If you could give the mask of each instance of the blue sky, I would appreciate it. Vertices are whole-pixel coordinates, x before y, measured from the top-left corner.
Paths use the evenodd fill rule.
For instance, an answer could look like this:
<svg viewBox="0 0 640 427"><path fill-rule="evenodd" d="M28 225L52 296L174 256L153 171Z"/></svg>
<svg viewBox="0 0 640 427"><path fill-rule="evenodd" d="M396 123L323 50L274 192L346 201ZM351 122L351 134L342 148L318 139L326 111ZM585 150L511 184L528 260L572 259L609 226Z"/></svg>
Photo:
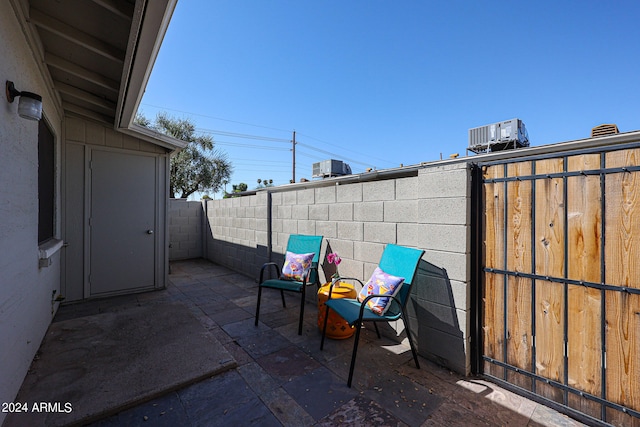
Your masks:
<svg viewBox="0 0 640 427"><path fill-rule="evenodd" d="M510 1L272 0L179 0L139 109L150 119L160 111L195 121L198 130L212 135L218 149L225 152L235 169L229 185L246 182L250 189L257 187L257 179L273 179L275 185L288 183L292 176L291 132L296 131L296 180L311 178L312 163L332 158L346 161L355 174L369 168L384 169L436 160L457 153L465 156L470 128L515 118L524 120L533 146L586 138L592 127L605 123L616 123L621 132L640 130L640 2L636 0L604 1Z"/></svg>

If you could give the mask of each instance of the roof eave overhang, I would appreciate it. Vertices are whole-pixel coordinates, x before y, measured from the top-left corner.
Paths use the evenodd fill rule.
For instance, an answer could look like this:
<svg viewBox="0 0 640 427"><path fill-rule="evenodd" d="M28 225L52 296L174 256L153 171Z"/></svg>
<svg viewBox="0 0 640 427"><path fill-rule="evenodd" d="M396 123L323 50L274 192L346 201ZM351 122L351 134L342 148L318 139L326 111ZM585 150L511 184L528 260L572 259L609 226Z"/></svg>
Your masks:
<svg viewBox="0 0 640 427"><path fill-rule="evenodd" d="M186 144L182 141L158 133L141 126L135 124L134 120L146 86L172 15L178 0L137 0L135 8L123 71L116 111L115 128L122 132L145 140L171 150L183 149Z"/></svg>
<svg viewBox="0 0 640 427"><path fill-rule="evenodd" d="M128 127L119 129L120 132L124 133L162 147L172 151L178 151L186 147L188 143L184 141L165 135L140 125L133 123Z"/></svg>

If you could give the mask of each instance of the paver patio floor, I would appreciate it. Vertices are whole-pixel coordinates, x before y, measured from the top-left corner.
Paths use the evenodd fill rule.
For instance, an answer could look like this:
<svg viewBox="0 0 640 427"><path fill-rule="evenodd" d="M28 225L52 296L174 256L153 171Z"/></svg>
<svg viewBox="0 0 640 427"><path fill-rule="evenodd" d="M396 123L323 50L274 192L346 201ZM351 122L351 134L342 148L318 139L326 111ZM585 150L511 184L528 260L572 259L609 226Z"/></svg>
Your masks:
<svg viewBox="0 0 640 427"><path fill-rule="evenodd" d="M294 294L287 298L287 308L283 308L278 293L263 292L259 327L254 326L257 285L254 280L204 260L172 262L171 284L166 290L65 306L59 310L55 322L95 315L105 311L118 312L120 305L135 304L144 306L160 299L184 306L211 336L213 345L222 346L235 363L210 377L178 389L158 390L137 402L131 401L120 410L91 419L94 426L329 426L505 426L578 426L582 424L549 408L503 389L481 378L463 377L420 357L421 370L415 368L409 348L386 338L378 339L374 331L365 330L362 334L352 389L346 385L353 340L327 340L324 351L319 351L320 333L316 324L317 308L312 295L308 295L303 335L296 335L300 300ZM164 316L160 311L153 316Z"/></svg>

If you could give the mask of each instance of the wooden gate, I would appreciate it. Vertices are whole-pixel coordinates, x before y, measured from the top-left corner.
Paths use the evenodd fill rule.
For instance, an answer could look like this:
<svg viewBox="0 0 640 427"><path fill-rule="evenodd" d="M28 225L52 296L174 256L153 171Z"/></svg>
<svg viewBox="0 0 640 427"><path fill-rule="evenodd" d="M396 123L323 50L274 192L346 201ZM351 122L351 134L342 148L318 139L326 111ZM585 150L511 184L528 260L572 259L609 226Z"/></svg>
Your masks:
<svg viewBox="0 0 640 427"><path fill-rule="evenodd" d="M571 413L620 426L640 426L640 147L640 143L616 148L605 148L480 164L483 177L484 196L482 314L482 366L485 375L533 394Z"/></svg>

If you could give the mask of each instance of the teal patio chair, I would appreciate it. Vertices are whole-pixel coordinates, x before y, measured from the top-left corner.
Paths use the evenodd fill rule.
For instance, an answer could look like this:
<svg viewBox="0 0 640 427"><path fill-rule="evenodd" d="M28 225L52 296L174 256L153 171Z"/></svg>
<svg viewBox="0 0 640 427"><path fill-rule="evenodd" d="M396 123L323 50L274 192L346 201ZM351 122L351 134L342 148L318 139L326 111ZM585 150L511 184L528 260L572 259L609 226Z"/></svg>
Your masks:
<svg viewBox="0 0 640 427"><path fill-rule="evenodd" d="M301 294L298 334L302 335L302 329L304 312L306 289L307 286L313 284L319 285L318 266L323 236L315 236L294 234L290 235L287 246L286 251L293 254L313 254L311 258L305 261L310 261L310 267L305 273L298 271L302 275L296 275L296 270L301 266L295 263L291 263L292 259L287 259L285 253L285 263L284 268L289 268L287 278L276 262L268 262L263 265L260 272L258 295L255 319L255 325L258 326L262 290L265 288L280 290L283 307L286 307L284 292L295 292ZM270 278L274 272L276 278L265 279L265 272ZM289 267L294 266L292 271Z"/></svg>
<svg viewBox="0 0 640 427"><path fill-rule="evenodd" d="M425 251L389 244L385 248L378 267L385 273L405 280L395 296L389 295L373 294L366 296L362 302L357 299L331 299L331 289L326 304L325 322L322 331L321 350L323 349L329 310L330 308L352 326L356 327L356 331L347 386L351 387L361 329L363 322L373 322L378 338L381 338L376 322L387 322L402 319L410 345L416 367L420 368L415 346L411 337L410 326L405 309L420 259ZM382 315L374 312L367 303L371 300L380 297L389 297L388 308ZM340 280L355 280L363 284L359 279L344 279Z"/></svg>

